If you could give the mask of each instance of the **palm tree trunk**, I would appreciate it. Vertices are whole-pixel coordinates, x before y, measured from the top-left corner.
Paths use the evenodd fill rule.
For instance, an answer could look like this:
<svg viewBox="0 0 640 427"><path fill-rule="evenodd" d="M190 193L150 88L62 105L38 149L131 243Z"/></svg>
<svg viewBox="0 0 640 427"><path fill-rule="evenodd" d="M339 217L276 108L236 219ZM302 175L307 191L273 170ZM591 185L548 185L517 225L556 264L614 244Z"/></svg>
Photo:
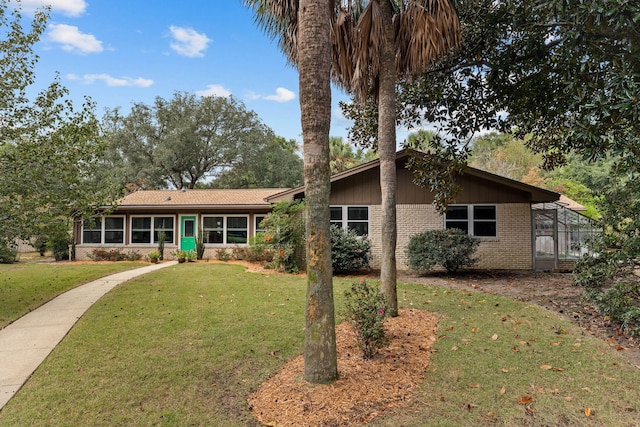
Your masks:
<svg viewBox="0 0 640 427"><path fill-rule="evenodd" d="M304 379L313 383L329 383L338 378L331 260L329 200L330 192L329 142L331 107L330 71L331 67L330 16L331 10L327 1L300 0L298 16L298 65L300 76L300 91L301 121L303 133L305 193L306 205L307 292L304 352Z"/></svg>
<svg viewBox="0 0 640 427"><path fill-rule="evenodd" d="M381 212L382 230L381 235L382 249L381 272L381 291L384 296L391 316L398 316L398 310L396 282L397 277L396 254L397 231L396 224L396 189L397 185L396 172L396 96L395 87L397 79L397 73L395 61L395 40L391 7L388 0L381 0L380 4L384 31L384 43L381 48L380 69L378 132L378 149L380 160L380 184L382 200Z"/></svg>

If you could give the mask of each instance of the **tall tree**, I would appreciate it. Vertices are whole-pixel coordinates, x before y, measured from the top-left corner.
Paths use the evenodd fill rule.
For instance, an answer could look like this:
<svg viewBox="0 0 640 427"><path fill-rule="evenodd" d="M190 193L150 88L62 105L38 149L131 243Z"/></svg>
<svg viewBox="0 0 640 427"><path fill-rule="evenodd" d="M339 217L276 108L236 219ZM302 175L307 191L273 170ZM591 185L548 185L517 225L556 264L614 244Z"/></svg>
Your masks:
<svg viewBox="0 0 640 427"><path fill-rule="evenodd" d="M366 152L361 149L354 150L353 146L346 142L340 137L330 137L330 165L332 173L338 173L358 165L364 162L372 159L373 151L370 150Z"/></svg>
<svg viewBox="0 0 640 427"><path fill-rule="evenodd" d="M32 49L46 28L49 13L45 10L37 11L28 30L23 29L24 21L18 6L0 0L0 115L2 123L0 129L0 244L7 244L17 237L31 237L41 229L68 234L69 221L74 212L93 212L95 208L112 203L119 193L106 182L97 182L92 179L102 152L103 145L99 137L98 122L94 114L94 106L88 99L79 111L66 98L68 91L56 79L32 100L27 97L28 88L36 79L34 69L38 60Z"/></svg>
<svg viewBox="0 0 640 427"><path fill-rule="evenodd" d="M456 48L460 41L460 31L458 17L450 0L354 0L342 3L335 25L334 78L343 87L353 94L357 102L363 104L370 100L377 104L377 133L376 144L380 159L380 184L382 199L381 219L382 225L381 289L389 308L390 315L395 316L398 312L396 281L396 246L397 238L396 215L396 106L396 86L400 79L412 79L426 70L436 61Z"/></svg>
<svg viewBox="0 0 640 427"><path fill-rule="evenodd" d="M194 188L198 183L215 176L239 163L243 153L249 151L250 147L264 145L274 134L260 121L255 112L247 110L242 103L231 97L197 97L193 94L177 92L170 101L158 96L152 106L137 102L126 117L117 109L107 112L104 119L105 127L115 159L122 158L127 182L145 188Z"/></svg>
<svg viewBox="0 0 640 427"><path fill-rule="evenodd" d="M221 173L214 181L203 187L218 188L288 188L303 185L303 160L296 151L295 141L273 136L253 145L245 146L237 164L230 169Z"/></svg>
<svg viewBox="0 0 640 427"><path fill-rule="evenodd" d="M306 380L315 383L328 383L338 378L330 241L329 203L330 191L329 138L331 111L331 57L332 47L330 38L333 1L301 0L297 1L247 0L246 4L255 9L257 22L278 39L290 62L298 66L301 115L303 138L306 211L307 261L307 292L304 355L304 376Z"/></svg>

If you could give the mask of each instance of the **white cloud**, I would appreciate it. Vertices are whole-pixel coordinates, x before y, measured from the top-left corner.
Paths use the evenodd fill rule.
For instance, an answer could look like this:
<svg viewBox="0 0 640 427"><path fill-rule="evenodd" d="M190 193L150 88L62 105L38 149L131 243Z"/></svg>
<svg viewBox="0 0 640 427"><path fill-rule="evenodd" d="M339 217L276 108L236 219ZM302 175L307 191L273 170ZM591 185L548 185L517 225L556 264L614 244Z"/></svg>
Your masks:
<svg viewBox="0 0 640 427"><path fill-rule="evenodd" d="M170 31L174 41L170 46L174 51L181 55L194 58L197 57L203 57L208 45L211 40L203 33L199 33L192 29L184 27L170 26Z"/></svg>
<svg viewBox="0 0 640 427"><path fill-rule="evenodd" d="M262 95L255 92L250 91L245 94L245 99L252 100L260 100L260 99L284 103L291 101L296 98L296 94L293 92L285 88L280 87L276 89L275 94L267 95Z"/></svg>
<svg viewBox="0 0 640 427"><path fill-rule="evenodd" d="M123 77L119 78L113 77L107 74L87 74L80 76L74 74L70 74L66 77L71 80L81 81L86 84L92 84L98 81L103 81L108 87L148 87L153 85L154 81L150 79Z"/></svg>
<svg viewBox="0 0 640 427"><path fill-rule="evenodd" d="M79 31L78 27L64 24L50 24L48 35L50 40L54 42L62 45L62 49L69 52L82 54L99 53L103 51L102 42L98 40L91 34L85 34Z"/></svg>
<svg viewBox="0 0 640 427"><path fill-rule="evenodd" d="M295 93L285 88L280 87L276 89L275 94L265 96L264 99L278 102L283 103L288 102L296 98Z"/></svg>
<svg viewBox="0 0 640 427"><path fill-rule="evenodd" d="M79 16L84 13L87 7L87 4L85 0L22 0L21 3L23 10L32 12L39 8L47 5L51 6L52 12L74 17Z"/></svg>
<svg viewBox="0 0 640 427"><path fill-rule="evenodd" d="M199 91L196 91L196 95L202 97L212 96L219 97L228 97L232 95L232 92L220 85L207 85L207 89Z"/></svg>

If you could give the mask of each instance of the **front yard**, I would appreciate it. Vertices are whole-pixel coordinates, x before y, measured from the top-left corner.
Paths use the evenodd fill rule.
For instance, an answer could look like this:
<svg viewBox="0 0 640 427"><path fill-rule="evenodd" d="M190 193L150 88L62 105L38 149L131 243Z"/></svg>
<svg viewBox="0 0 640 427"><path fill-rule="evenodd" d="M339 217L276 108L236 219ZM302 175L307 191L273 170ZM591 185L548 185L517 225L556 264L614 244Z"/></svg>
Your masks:
<svg viewBox="0 0 640 427"><path fill-rule="evenodd" d="M123 284L102 298L88 311L21 390L0 413L0 424L9 426L110 425L257 425L246 398L302 352L304 316L305 277L246 272L243 266L214 263L192 263L169 267ZM612 347L550 310L494 294L422 284L399 284L400 307L429 311L437 316L438 324L430 362L423 380L406 407L388 413L379 407L382 416L371 421L369 425L385 426L518 425L588 425L617 426L640 425L640 371ZM338 314L342 305L342 293L354 279L335 279L335 297Z"/></svg>

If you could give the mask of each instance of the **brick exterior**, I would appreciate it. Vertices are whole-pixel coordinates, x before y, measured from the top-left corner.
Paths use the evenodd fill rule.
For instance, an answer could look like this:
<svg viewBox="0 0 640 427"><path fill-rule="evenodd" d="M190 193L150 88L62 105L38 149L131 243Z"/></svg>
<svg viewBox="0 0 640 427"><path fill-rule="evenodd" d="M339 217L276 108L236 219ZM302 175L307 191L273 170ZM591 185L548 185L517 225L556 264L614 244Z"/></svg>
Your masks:
<svg viewBox="0 0 640 427"><path fill-rule="evenodd" d="M532 243L531 208L527 203L497 204L497 216L498 234L497 238L483 239L478 249L477 256L479 260L475 267L483 269L504 269L529 270L533 268L532 261ZM398 269L407 270L405 249L412 235L431 229L442 229L444 225L444 219L431 204L413 205L406 204L397 206L397 226L398 234L396 254ZM381 228L380 205L372 205L370 209L370 232L369 237L372 242L372 268L379 268L381 263Z"/></svg>

